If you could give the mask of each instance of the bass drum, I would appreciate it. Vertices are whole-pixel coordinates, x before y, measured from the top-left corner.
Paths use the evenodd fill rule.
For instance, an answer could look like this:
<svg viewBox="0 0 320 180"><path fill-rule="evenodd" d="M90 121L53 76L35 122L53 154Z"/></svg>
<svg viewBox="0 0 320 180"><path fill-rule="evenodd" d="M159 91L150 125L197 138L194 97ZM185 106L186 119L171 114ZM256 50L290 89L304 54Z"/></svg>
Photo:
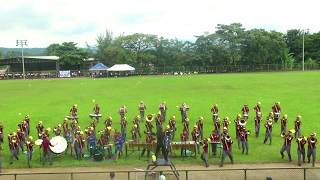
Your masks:
<svg viewBox="0 0 320 180"><path fill-rule="evenodd" d="M50 150L54 153L56 154L60 154L64 152L67 148L67 142L65 138L61 136L57 136L53 137L50 141L50 142L53 146L54 147L50 146Z"/></svg>

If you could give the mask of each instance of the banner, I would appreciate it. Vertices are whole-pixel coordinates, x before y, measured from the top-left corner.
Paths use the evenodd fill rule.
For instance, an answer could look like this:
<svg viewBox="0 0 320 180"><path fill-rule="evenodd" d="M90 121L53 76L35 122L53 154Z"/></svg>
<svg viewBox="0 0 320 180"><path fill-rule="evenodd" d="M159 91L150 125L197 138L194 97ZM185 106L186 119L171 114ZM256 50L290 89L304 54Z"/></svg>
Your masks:
<svg viewBox="0 0 320 180"><path fill-rule="evenodd" d="M59 77L62 78L70 78L71 76L70 70L68 71L59 71Z"/></svg>

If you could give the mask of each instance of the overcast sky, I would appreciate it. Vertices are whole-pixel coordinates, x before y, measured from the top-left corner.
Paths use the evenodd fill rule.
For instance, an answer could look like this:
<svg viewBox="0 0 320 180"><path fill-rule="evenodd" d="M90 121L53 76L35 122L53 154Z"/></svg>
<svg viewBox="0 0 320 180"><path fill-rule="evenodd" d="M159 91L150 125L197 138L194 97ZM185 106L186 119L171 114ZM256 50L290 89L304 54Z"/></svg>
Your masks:
<svg viewBox="0 0 320 180"><path fill-rule="evenodd" d="M320 4L320 0L196 0L192 1L186 0L0 0L0 47L15 47L16 39L27 39L29 47L45 47L53 43L59 43L67 41L73 41L79 44L79 46L85 46L86 41L90 45L94 45L96 37L100 33L104 33L105 29L111 30L116 36L123 33L127 35L135 32L153 34L169 38L176 38L184 40L194 40L194 35L199 35L205 32L214 32L217 24L229 24L235 22L242 23L244 27L248 29L255 28L261 28L286 32L286 30L295 28L302 29L310 29L311 33L320 31L320 15L319 10Z"/></svg>

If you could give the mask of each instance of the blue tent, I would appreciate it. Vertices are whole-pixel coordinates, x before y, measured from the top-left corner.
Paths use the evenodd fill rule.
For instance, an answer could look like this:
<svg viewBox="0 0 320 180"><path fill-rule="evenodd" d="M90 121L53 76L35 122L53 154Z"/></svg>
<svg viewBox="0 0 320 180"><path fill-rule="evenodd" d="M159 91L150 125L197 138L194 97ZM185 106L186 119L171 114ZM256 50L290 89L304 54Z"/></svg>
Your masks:
<svg viewBox="0 0 320 180"><path fill-rule="evenodd" d="M95 65L88 70L91 71L106 71L108 69L107 65L106 67L103 63L99 63Z"/></svg>

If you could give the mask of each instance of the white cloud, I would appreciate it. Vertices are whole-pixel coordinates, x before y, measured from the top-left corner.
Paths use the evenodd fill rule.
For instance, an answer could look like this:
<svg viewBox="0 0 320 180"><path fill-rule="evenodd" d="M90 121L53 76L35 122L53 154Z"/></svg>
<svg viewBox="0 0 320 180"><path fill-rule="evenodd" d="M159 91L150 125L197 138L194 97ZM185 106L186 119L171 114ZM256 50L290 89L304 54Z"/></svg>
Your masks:
<svg viewBox="0 0 320 180"><path fill-rule="evenodd" d="M269 30L275 30L284 32L289 29L298 28L308 28L313 32L318 32L320 28L318 8L320 4L317 0L243 0L196 0L125 0L110 1L96 0L53 0L3 0L0 9L0 46L11 47L15 46L15 39L28 39L30 47L45 47L52 43L60 43L66 41L73 41L84 47L85 41L90 44L94 44L97 35L104 32L106 28L113 31L115 35L139 32L153 34L170 38L193 39L194 35L202 34L207 31L213 33L217 24L227 24L235 22L240 22L247 28L265 28Z"/></svg>

